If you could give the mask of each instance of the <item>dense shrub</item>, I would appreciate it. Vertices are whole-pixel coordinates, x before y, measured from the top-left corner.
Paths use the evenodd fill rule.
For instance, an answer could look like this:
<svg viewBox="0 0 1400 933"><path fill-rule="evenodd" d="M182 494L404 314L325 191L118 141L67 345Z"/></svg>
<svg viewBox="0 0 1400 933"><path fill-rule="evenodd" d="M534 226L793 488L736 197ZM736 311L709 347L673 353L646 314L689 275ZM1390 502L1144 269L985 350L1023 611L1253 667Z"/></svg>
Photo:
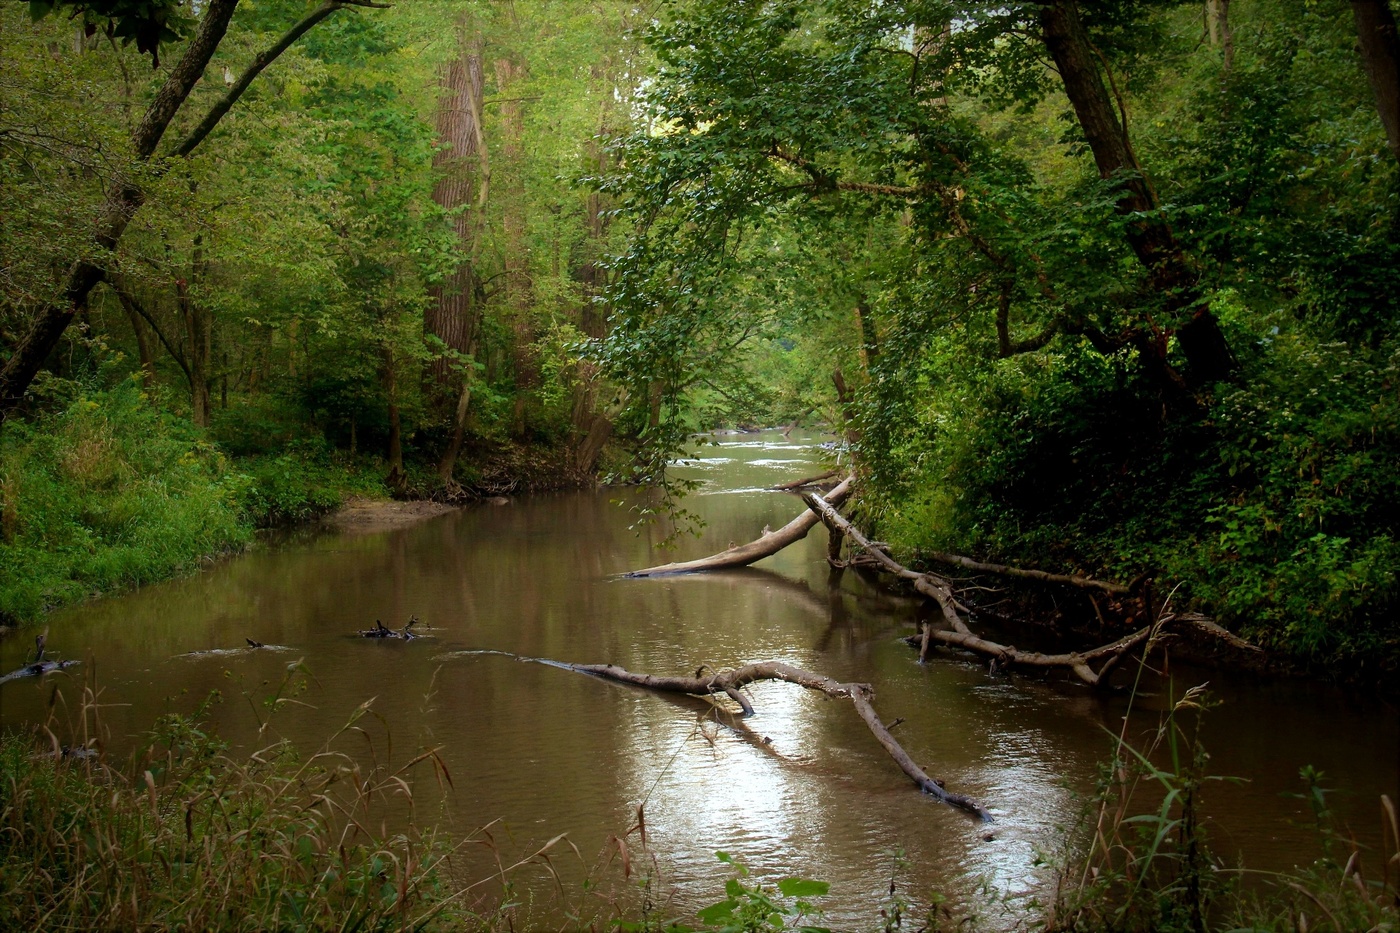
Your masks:
<svg viewBox="0 0 1400 933"><path fill-rule="evenodd" d="M240 516L246 481L230 470L227 459L195 430L154 406L133 381L127 379L109 390L80 394L58 410L31 421L10 420L0 441L0 600L0 616L12 620L32 619L51 607L98 592L151 582L196 567L205 557L243 547L251 538L250 526Z"/></svg>

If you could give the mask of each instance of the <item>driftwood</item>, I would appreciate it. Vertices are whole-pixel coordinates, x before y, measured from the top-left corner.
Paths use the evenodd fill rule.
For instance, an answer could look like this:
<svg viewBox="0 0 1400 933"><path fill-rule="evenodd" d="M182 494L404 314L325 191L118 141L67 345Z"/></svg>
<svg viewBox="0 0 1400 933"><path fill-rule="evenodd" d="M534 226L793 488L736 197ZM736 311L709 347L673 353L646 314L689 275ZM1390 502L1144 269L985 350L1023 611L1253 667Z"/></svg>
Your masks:
<svg viewBox="0 0 1400 933"><path fill-rule="evenodd" d="M850 700L861 719L890 756L920 789L943 802L990 822L992 818L988 811L966 796L948 791L916 764L893 737L877 715L871 703L874 692L870 684L841 682L780 662L772 661L750 664L704 676L706 668L701 668L694 677L654 675L629 671L615 665L599 664L575 664L543 659L520 658L653 690L702 696L721 693L736 702L747 716L754 713L752 705L740 691L742 687L755 682L774 680L792 683L836 699Z"/></svg>
<svg viewBox="0 0 1400 933"><path fill-rule="evenodd" d="M803 538L820 521L819 517L809 511L802 514L778 530L765 533L755 541L728 549L706 558L666 564L627 573L627 577L637 578L696 572L746 566L775 553ZM854 482L854 476L849 476L826 495L824 501L840 505L849 495Z"/></svg>
<svg viewBox="0 0 1400 933"><path fill-rule="evenodd" d="M77 660L61 660L57 661L44 661L34 662L9 673L0 678L0 685L13 680L33 676L40 676L52 672L66 669L79 663Z"/></svg>
<svg viewBox="0 0 1400 933"><path fill-rule="evenodd" d="M411 640L420 636L414 634L409 630L420 621L416 616L412 616L402 630L394 630L384 625L381 620L376 620L374 628L356 631L359 637L379 639L390 638L394 639ZM252 645L256 647L263 647L260 645Z"/></svg>
<svg viewBox="0 0 1400 933"><path fill-rule="evenodd" d="M45 660L46 642L46 635L40 634L35 638L36 646L34 661L5 675L0 678L0 684L26 677L41 676L54 671L62 670L80 663L76 660Z"/></svg>
<svg viewBox="0 0 1400 933"><path fill-rule="evenodd" d="M934 644L963 649L989 658L994 665L1066 669L1091 686L1106 686L1109 675L1128 653L1159 637L1169 625L1188 626L1218 638L1223 638L1236 648L1257 650L1207 618L1196 614L1164 615L1157 621L1115 641L1087 651L1052 654L1024 651L986 639L972 632L963 617L952 582L937 574L910 570L897 562L875 542L871 542L828 502L807 493L802 498L833 532L850 538L867 553L872 560L893 575L910 581L916 590L936 601L951 630L940 630L926 624L921 634L907 640L920 648L920 661L926 660Z"/></svg>
<svg viewBox="0 0 1400 933"><path fill-rule="evenodd" d="M818 475L770 487L774 491L791 491L808 487L832 478L838 475L838 471L833 469Z"/></svg>

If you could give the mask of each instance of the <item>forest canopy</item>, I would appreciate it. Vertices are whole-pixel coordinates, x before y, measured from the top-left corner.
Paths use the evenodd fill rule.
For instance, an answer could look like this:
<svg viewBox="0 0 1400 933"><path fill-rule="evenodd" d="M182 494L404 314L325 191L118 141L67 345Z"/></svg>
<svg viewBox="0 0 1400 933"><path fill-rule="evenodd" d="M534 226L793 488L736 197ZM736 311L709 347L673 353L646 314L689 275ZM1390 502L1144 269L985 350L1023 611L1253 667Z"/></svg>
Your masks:
<svg viewBox="0 0 1400 933"><path fill-rule="evenodd" d="M400 495L456 496L534 484L658 478L696 433L720 426L827 424L861 474L861 521L910 555L942 549L1125 580L1150 576L1260 642L1309 661L1388 670L1396 663L1400 261L1400 77L1393 9L1386 0L1078 0L1003 3L906 0L587 2L207 0L201 3L60 0L0 6L0 404L5 426L0 526L9 556L122 543L123 527L57 505L107 496L122 475L161 470L138 455L142 435L154 431L200 462L205 505L259 523L321 509L351 482ZM0 612L27 617L58 600L38 575ZM185 547L238 546L247 528ZM117 472L74 466L107 449Z"/></svg>

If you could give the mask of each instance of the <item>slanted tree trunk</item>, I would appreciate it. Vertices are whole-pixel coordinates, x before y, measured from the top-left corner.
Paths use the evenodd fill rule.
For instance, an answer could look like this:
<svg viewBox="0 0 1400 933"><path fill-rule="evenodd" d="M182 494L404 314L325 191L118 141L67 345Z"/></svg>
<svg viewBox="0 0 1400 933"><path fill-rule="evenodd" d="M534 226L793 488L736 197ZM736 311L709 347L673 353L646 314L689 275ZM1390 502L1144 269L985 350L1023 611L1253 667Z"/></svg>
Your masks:
<svg viewBox="0 0 1400 933"><path fill-rule="evenodd" d="M846 699L851 701L860 717L877 741L920 790L985 822L992 822L991 814L969 797L946 790L943 783L932 778L917 764L894 738L872 706L874 691L870 684L839 682L821 675L780 662L770 661L748 664L736 669L714 672L705 677L706 668L702 667L694 677L655 675L629 671L612 664L577 664L538 658L520 658L529 661L657 691L702 696L722 693L738 704L746 716L755 714L752 705L740 690L750 684L762 681L780 681L794 684L823 694L830 699Z"/></svg>
<svg viewBox="0 0 1400 933"><path fill-rule="evenodd" d="M774 554L806 536L820 521L816 513L807 510L779 529L768 532L749 543L729 548L712 556L690 561L672 563L630 572L627 577L650 577L743 567ZM854 476L849 476L821 498L833 506L844 502L851 492L854 482Z"/></svg>
<svg viewBox="0 0 1400 933"><path fill-rule="evenodd" d="M1156 197L1133 153L1127 131L1105 85L1098 58L1082 22L1076 0L1056 0L1041 7L1042 38L1060 74L1065 91L1103 179L1115 179L1119 185L1117 212L1136 217L1128 226L1127 240L1146 270L1154 288L1162 295L1193 380L1203 384L1225 378L1235 367L1233 355L1213 313L1200 294L1197 273L1165 219L1160 216ZM1164 333L1156 340L1140 341L1139 348L1150 368L1167 374Z"/></svg>
<svg viewBox="0 0 1400 933"><path fill-rule="evenodd" d="M141 377L141 383L144 388L149 388L153 385L155 377L155 366L150 341L149 329L133 306L119 297L119 301L130 323L137 346Z"/></svg>
<svg viewBox="0 0 1400 933"><path fill-rule="evenodd" d="M1351 4L1357 31L1360 55L1375 97L1379 113L1393 156L1400 161L1400 44L1395 16L1388 0L1352 0Z"/></svg>
<svg viewBox="0 0 1400 933"><path fill-rule="evenodd" d="M471 398L471 383L469 374L463 374L463 381L453 420L454 428L452 437L438 464L438 474L445 483L451 480L455 469L455 464L460 454L464 439L467 419Z"/></svg>
<svg viewBox="0 0 1400 933"><path fill-rule="evenodd" d="M23 402L26 390L75 316L86 310L91 291L106 275L101 261L84 258L72 263L62 293L42 308L30 330L0 370L0 423ZM138 163L150 161L175 115L179 112L224 38L239 0L206 0L197 30L132 133L132 156ZM329 0L298 22L274 46L258 55L237 83L219 100L195 129L175 148L174 156L186 157L208 136L257 75L312 26L334 12L348 6L375 6L374 0ZM144 204L144 192L129 180L117 180L109 191L107 204L92 233L97 257L114 251L133 215Z"/></svg>

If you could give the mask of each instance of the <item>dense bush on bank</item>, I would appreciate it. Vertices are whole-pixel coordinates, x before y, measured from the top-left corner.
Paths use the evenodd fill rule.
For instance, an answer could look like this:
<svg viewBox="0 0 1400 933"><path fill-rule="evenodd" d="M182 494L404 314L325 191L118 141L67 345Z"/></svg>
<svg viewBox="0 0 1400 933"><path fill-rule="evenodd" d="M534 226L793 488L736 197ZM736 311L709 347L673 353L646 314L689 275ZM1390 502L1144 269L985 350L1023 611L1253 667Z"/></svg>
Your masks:
<svg viewBox="0 0 1400 933"><path fill-rule="evenodd" d="M58 386L54 391L70 393L33 420L10 420L0 442L0 621L33 621L49 609L93 595L146 584L192 570L205 561L248 546L256 528L307 519L336 507L348 494L386 495L382 483L352 462L339 460L323 445L307 442L231 460L209 435L163 409L130 378L107 389Z"/></svg>

